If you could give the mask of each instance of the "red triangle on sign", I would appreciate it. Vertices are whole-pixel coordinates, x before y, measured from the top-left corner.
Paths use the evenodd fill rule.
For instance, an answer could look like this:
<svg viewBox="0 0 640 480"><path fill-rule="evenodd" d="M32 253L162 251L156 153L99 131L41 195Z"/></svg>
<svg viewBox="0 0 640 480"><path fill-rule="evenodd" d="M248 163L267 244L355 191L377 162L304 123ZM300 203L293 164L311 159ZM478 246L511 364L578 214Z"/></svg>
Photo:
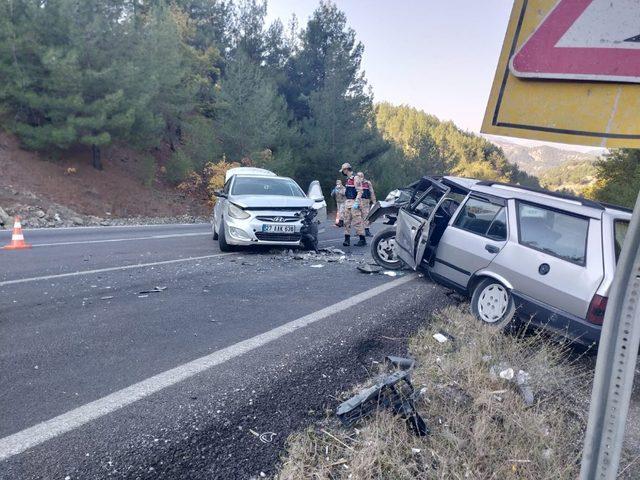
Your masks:
<svg viewBox="0 0 640 480"><path fill-rule="evenodd" d="M559 0L556 5L510 60L510 71L518 77L535 78L587 80L640 83L640 42L635 41L640 25L640 0Z"/></svg>

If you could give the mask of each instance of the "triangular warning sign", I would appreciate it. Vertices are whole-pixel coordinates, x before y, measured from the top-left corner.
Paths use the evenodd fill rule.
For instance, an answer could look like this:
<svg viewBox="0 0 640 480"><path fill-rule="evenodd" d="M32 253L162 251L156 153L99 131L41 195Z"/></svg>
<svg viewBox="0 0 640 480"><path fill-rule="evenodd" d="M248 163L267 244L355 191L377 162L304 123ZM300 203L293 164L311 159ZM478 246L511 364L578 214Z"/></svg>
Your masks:
<svg viewBox="0 0 640 480"><path fill-rule="evenodd" d="M640 24L640 0L560 0L510 60L510 71L518 77L531 78L566 79L640 83L640 35L638 31Z"/></svg>

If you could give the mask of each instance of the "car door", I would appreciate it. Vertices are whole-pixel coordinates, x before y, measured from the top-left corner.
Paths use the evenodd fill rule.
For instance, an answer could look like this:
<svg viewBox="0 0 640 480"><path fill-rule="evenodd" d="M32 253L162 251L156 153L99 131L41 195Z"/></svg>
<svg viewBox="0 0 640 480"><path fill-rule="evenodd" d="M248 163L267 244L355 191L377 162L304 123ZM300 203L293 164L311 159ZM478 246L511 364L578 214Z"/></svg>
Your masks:
<svg viewBox="0 0 640 480"><path fill-rule="evenodd" d="M466 289L471 276L476 272L488 266L504 246L508 238L507 213L507 203L504 199L483 194L471 193L465 200L455 216L445 230L438 244L435 257L430 271Z"/></svg>
<svg viewBox="0 0 640 480"><path fill-rule="evenodd" d="M224 206L227 201L227 197L218 197L216 202L214 206L213 217L214 215L214 224L217 232L221 232L221 227L222 213L224 210ZM233 176L226 181L226 182L222 190L223 193L228 196L230 191L230 186L233 180Z"/></svg>
<svg viewBox="0 0 640 480"><path fill-rule="evenodd" d="M319 181L313 180L310 185L307 194L308 198L312 199L314 202L313 208L317 210L316 219L323 225L327 218L327 206Z"/></svg>
<svg viewBox="0 0 640 480"><path fill-rule="evenodd" d="M551 311L562 317L572 316L584 319L593 295L603 279L603 257L600 219L571 213L544 205L520 200L513 201L514 211L510 211L510 224L517 224L517 241L509 241L491 265L491 269L510 281L515 299L535 315Z"/></svg>
<svg viewBox="0 0 640 480"><path fill-rule="evenodd" d="M404 263L415 270L421 261L428 243L430 227L437 209L449 192L449 188L434 179L429 179L430 186L413 202L399 211L396 227L396 246L397 254Z"/></svg>

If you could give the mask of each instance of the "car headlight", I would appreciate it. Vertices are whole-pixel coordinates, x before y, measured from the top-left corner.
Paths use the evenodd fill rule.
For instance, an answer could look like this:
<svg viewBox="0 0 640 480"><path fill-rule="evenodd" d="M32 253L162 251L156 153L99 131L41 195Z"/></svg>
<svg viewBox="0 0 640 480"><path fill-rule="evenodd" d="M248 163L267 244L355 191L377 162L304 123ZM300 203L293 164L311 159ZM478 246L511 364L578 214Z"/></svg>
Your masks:
<svg viewBox="0 0 640 480"><path fill-rule="evenodd" d="M229 204L228 213L230 217L237 219L246 219L250 217L250 214L237 206L233 204Z"/></svg>

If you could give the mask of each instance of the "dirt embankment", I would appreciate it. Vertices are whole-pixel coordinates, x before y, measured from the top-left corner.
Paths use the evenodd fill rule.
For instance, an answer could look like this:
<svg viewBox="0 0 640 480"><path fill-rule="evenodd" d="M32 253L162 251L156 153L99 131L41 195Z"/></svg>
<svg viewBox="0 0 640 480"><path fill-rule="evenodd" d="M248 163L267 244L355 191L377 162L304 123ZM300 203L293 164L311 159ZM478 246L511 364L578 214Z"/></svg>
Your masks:
<svg viewBox="0 0 640 480"><path fill-rule="evenodd" d="M207 215L209 209L199 201L179 193L172 187L163 182L151 157L117 146L106 148L103 152L104 170L98 171L91 166L89 149L80 149L61 154L40 154L21 149L18 140L5 132L0 132L0 224L15 215L22 215L26 226L35 227L106 224L138 221L147 218L159 223L162 219L185 221L194 221Z"/></svg>

